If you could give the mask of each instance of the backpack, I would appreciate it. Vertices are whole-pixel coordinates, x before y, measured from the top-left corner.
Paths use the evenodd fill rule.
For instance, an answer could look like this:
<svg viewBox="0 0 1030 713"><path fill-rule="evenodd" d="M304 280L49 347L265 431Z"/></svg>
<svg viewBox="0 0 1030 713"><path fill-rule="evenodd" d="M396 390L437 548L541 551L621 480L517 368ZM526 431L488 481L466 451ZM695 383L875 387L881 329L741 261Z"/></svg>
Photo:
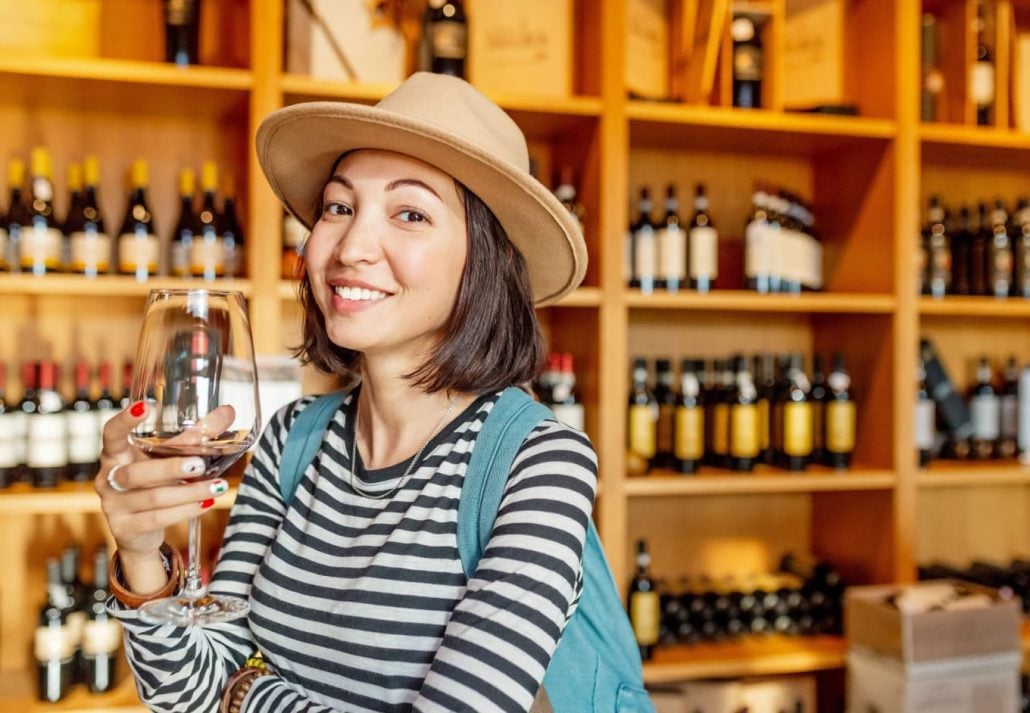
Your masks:
<svg viewBox="0 0 1030 713"><path fill-rule="evenodd" d="M583 586L578 606L566 625L545 674L543 685L555 713L655 713L644 687L638 645L623 606L592 519L589 523L583 554ZM457 529L458 548L464 572L469 579L473 576L490 536L512 463L523 442L541 421L555 417L548 408L534 401L521 390L512 387L505 390L491 411L478 434L460 496ZM347 393L335 392L317 398L297 416L287 436L280 465L280 491L288 510L301 477L322 446L325 431Z"/></svg>

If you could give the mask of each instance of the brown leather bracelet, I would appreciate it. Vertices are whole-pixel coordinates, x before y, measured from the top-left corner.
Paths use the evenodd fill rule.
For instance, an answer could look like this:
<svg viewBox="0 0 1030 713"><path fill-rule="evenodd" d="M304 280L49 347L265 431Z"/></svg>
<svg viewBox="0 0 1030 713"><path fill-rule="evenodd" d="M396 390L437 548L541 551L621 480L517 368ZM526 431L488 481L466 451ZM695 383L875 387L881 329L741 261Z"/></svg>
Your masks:
<svg viewBox="0 0 1030 713"><path fill-rule="evenodd" d="M117 600L130 609L136 609L146 602L170 596L181 589L184 573L184 568L181 556L178 551L165 543L160 550L169 571L169 578L167 584L159 590L146 595L140 595L127 590L123 583L119 551L116 550L109 562L108 568L109 574L108 578L110 591Z"/></svg>

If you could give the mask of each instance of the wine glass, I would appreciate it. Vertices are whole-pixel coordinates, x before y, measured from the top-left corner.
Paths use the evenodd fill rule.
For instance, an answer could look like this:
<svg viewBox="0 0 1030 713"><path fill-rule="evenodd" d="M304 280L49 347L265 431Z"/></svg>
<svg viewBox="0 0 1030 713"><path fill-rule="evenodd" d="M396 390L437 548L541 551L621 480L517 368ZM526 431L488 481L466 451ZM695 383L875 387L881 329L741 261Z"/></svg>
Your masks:
<svg viewBox="0 0 1030 713"><path fill-rule="evenodd" d="M150 291L138 345L131 393L133 402L146 401L147 417L130 432L130 443L151 457L199 456L206 462L205 472L190 481L211 479L220 475L252 446L259 434L260 424L257 375L252 340L244 298L239 292L198 289L159 289ZM189 524L188 564L184 589L179 595L146 603L140 609L140 619L150 624L201 625L229 621L247 615L249 602L236 597L211 597L200 579L200 517L194 517Z"/></svg>

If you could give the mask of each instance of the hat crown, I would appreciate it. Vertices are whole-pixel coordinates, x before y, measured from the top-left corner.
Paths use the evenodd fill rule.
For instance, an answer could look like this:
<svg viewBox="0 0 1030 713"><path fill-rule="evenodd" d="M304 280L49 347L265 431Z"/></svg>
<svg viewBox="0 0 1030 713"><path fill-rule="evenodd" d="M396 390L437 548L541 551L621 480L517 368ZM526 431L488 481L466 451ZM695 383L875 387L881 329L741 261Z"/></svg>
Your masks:
<svg viewBox="0 0 1030 713"><path fill-rule="evenodd" d="M417 72L377 104L377 108L425 123L478 145L485 150L525 172L529 173L529 156L525 138L520 128L505 112L467 82L459 78L426 72Z"/></svg>

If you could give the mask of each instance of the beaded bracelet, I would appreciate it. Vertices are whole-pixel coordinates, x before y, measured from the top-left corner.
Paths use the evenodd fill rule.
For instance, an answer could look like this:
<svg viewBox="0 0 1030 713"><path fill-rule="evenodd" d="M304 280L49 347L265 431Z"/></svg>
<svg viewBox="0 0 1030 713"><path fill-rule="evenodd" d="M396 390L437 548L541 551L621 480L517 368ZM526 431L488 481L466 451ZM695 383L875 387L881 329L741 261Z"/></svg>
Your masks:
<svg viewBox="0 0 1030 713"><path fill-rule="evenodd" d="M263 676L267 676L273 674L267 668L260 654L259 652L246 661L244 665L230 677L225 686L220 706L219 713L240 713L244 701L254 681Z"/></svg>

